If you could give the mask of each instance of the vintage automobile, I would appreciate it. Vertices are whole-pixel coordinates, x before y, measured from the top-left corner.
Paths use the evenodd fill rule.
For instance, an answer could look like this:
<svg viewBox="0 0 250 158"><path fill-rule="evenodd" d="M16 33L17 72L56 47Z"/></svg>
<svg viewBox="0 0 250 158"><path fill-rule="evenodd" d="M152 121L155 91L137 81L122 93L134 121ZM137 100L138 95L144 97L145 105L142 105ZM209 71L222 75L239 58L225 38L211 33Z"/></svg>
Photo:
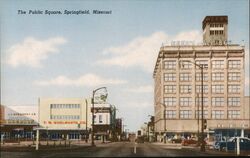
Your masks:
<svg viewBox="0 0 250 158"><path fill-rule="evenodd" d="M199 141L194 138L190 138L192 139L183 139L181 143L183 146L194 144L197 144L198 142Z"/></svg>
<svg viewBox="0 0 250 158"><path fill-rule="evenodd" d="M215 142L214 147L214 149L222 151L223 150L235 150L236 148L236 144L237 146L236 141L237 137L233 137L231 138L227 141L221 141ZM240 150L250 150L250 139L245 137L239 137L240 145Z"/></svg>

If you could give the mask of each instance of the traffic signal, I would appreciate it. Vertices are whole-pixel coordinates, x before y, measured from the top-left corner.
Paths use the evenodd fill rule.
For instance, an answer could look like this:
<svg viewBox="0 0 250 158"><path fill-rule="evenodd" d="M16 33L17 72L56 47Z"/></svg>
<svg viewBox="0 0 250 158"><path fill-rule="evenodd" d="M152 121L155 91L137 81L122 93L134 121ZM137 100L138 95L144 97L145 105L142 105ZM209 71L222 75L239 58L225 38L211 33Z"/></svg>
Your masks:
<svg viewBox="0 0 250 158"><path fill-rule="evenodd" d="M205 130L207 127L207 120L205 119L203 123L204 127Z"/></svg>

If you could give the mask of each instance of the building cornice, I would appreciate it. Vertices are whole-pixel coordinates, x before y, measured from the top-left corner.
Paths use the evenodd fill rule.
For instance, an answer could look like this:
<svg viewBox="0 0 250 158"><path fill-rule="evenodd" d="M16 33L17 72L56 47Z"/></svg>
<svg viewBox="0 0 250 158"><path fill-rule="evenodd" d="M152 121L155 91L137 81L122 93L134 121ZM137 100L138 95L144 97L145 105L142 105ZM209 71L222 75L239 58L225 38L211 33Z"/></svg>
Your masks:
<svg viewBox="0 0 250 158"><path fill-rule="evenodd" d="M204 45L181 46L162 46L159 51L154 70L153 75L153 77L155 77L158 67L160 63L161 59L166 58L198 58L217 57L240 57L244 56L244 46L242 46L234 44L235 45L222 45L218 46Z"/></svg>

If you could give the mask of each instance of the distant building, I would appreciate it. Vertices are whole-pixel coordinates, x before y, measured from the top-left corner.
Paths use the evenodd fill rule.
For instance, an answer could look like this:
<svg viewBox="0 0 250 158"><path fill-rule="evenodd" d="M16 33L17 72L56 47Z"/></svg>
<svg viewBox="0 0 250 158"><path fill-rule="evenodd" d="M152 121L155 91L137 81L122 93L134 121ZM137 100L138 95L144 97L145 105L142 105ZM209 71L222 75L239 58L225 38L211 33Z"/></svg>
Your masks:
<svg viewBox="0 0 250 158"><path fill-rule="evenodd" d="M201 132L201 105L202 101L201 88L201 75L203 78L203 101L204 107L203 114L204 118L207 122L207 126L205 132L209 138L215 137L220 134L223 135L227 130L231 136L236 135L249 135L249 103L246 103L244 95L245 67L244 61L245 57L245 47L237 44L227 44L227 33L228 16L206 16L203 22L203 37L204 45L189 45L161 46L153 74L155 85L154 92L155 130L158 140L162 140L163 137L197 136L198 131ZM202 75L199 67L194 65L206 65Z"/></svg>
<svg viewBox="0 0 250 158"><path fill-rule="evenodd" d="M103 103L105 104L95 104L94 108L95 113L94 126L94 130L96 137L102 137L103 139L107 139L112 137L114 134L115 128L116 110L115 106L113 106L109 104Z"/></svg>

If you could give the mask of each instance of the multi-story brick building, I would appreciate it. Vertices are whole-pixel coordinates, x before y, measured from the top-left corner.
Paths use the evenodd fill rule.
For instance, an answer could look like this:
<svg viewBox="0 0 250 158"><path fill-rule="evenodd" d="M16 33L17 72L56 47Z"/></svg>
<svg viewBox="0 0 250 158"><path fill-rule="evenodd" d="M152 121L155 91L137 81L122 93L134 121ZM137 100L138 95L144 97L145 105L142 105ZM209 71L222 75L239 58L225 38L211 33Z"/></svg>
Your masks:
<svg viewBox="0 0 250 158"><path fill-rule="evenodd" d="M237 44L228 44L227 39L227 32L228 20L227 16L206 16L203 22L203 40L204 44L200 45L179 45L163 46L160 48L153 75L155 83L155 87L154 91L155 99L154 107L155 111L155 131L158 135L158 140L164 136L195 136L201 129L201 102L202 98L201 89L201 75L203 78L203 115L207 122L207 126L204 132L209 136L215 136L226 132L230 135L247 135L249 131L249 103L245 103L244 98L244 61L245 51L244 47ZM204 65L203 72L203 76L200 69L198 65Z"/></svg>

